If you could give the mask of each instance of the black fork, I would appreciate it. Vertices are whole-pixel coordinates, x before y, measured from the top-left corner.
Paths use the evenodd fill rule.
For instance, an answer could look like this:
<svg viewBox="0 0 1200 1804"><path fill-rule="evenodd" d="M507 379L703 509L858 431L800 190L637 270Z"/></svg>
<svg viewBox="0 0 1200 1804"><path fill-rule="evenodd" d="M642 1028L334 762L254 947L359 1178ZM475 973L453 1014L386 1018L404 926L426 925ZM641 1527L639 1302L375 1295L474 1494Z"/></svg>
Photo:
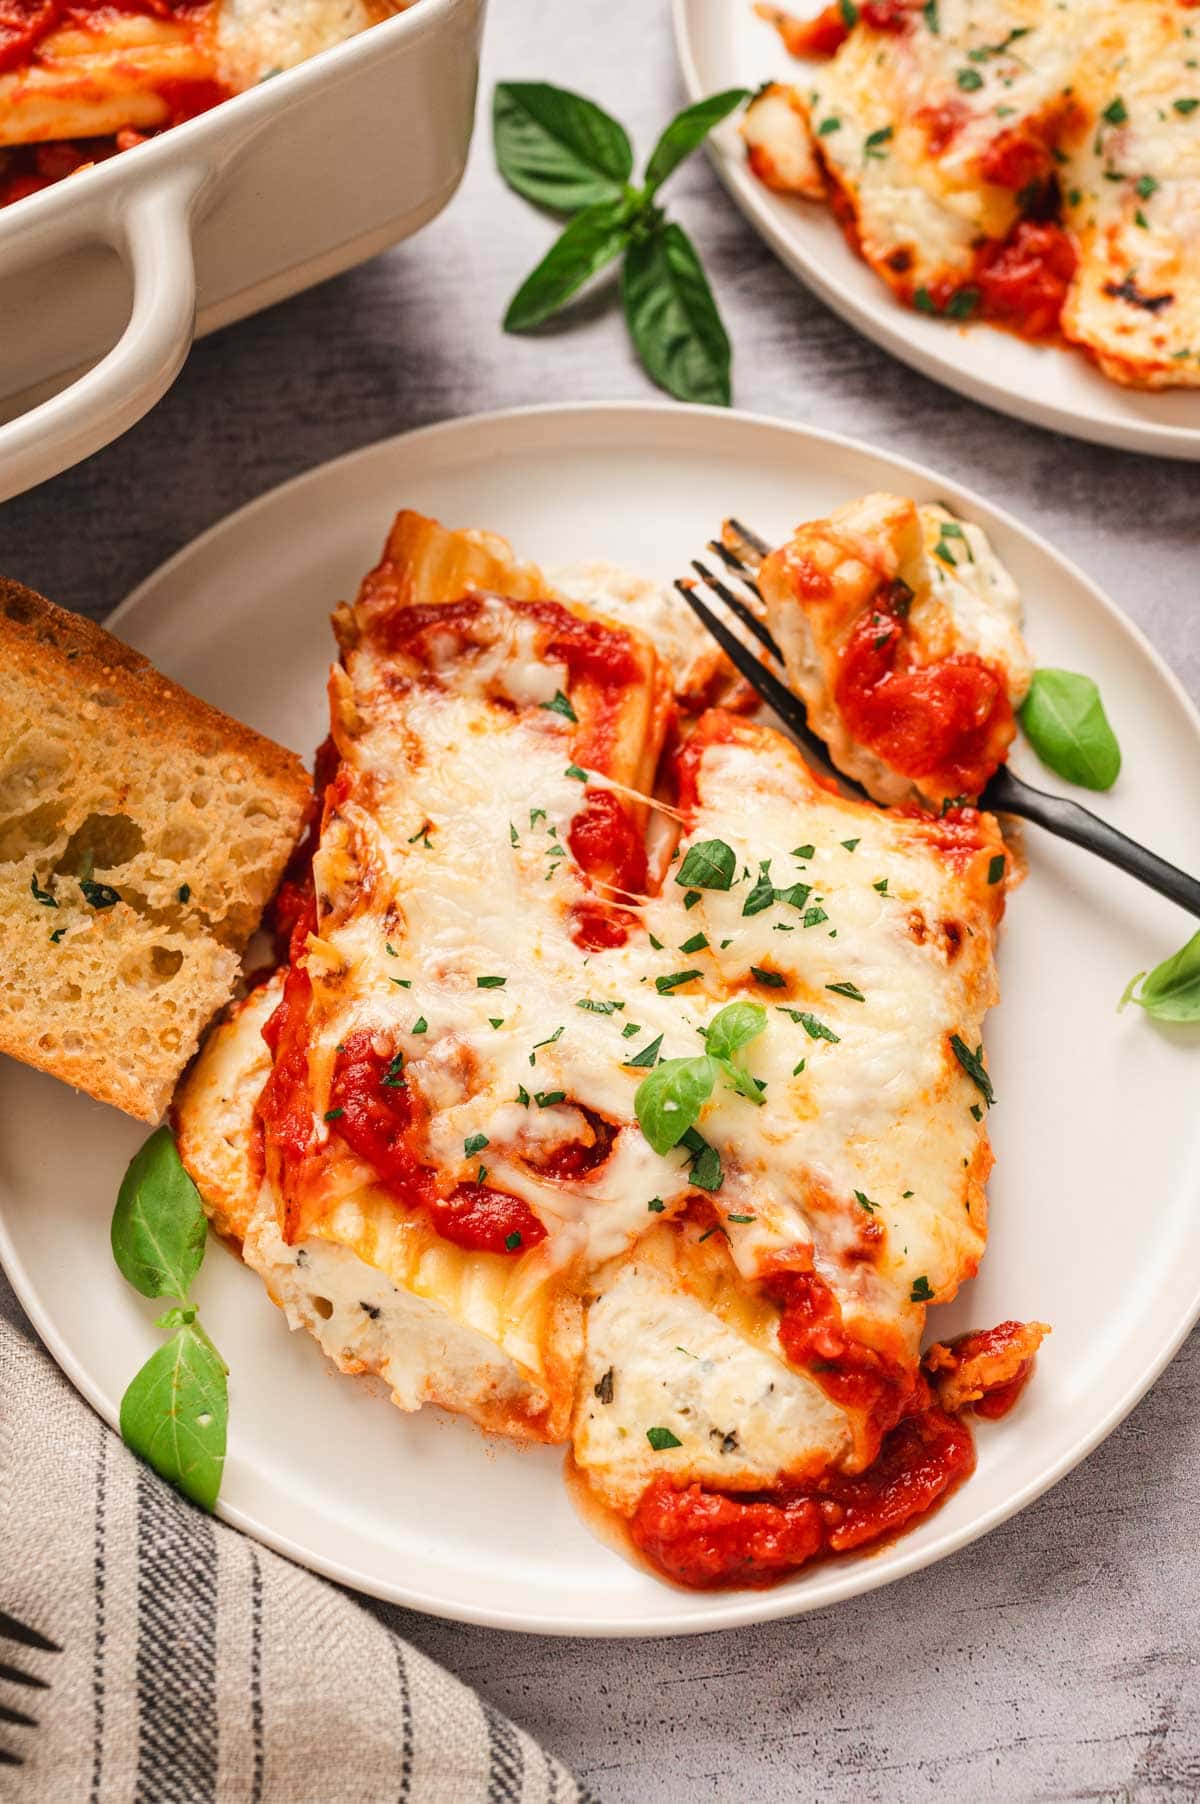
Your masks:
<svg viewBox="0 0 1200 1804"><path fill-rule="evenodd" d="M742 675L779 716L803 748L855 795L869 800L863 788L835 771L827 747L809 726L804 705L781 678L784 658L763 617L764 608L756 579L758 566L771 550L768 543L741 522L730 519L724 538L709 540L708 549L746 593L739 596L724 579L697 559L691 564L699 579L746 627L766 654L766 660L752 649L698 596L694 579L679 579L674 586ZM979 797L981 806L1030 820L1058 837L1085 848L1200 917L1200 882L1134 841L1073 800L1039 790L1020 779L1005 765L1000 766Z"/></svg>
<svg viewBox="0 0 1200 1804"><path fill-rule="evenodd" d="M0 1610L0 1640L10 1641L35 1654L59 1654L62 1650L60 1646L12 1616ZM24 1688L34 1692L49 1690L50 1681L6 1660L0 1660L0 1682ZM11 1707L0 1700L0 1722L19 1730L36 1730L40 1721L27 1711ZM24 1763L23 1756L0 1744L0 1766L19 1766ZM24 1702L33 1703L27 1697ZM28 1661L28 1654L22 1657Z"/></svg>

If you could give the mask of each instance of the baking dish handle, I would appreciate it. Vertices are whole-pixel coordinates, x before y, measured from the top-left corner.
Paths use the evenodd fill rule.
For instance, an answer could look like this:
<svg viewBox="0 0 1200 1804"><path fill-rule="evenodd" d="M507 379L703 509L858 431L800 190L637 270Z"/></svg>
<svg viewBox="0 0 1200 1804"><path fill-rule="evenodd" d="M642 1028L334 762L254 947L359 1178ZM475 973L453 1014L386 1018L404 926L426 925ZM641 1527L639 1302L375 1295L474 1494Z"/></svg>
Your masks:
<svg viewBox="0 0 1200 1804"><path fill-rule="evenodd" d="M42 256L54 255L99 238L120 252L129 267L133 291L131 313L121 338L99 363L57 394L0 427L0 503L67 469L125 432L161 398L180 370L193 340L196 304L195 274L191 240L191 216L207 172L199 167L184 167L132 194L115 218L82 230L76 223L57 243L53 238L41 244Z"/></svg>

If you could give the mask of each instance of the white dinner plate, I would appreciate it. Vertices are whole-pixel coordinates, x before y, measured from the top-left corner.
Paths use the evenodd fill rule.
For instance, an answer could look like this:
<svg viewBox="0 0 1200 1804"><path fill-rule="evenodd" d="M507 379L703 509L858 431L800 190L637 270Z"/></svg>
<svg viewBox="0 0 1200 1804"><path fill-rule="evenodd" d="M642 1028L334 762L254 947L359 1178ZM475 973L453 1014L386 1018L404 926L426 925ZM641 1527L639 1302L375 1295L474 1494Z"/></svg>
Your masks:
<svg viewBox="0 0 1200 1804"><path fill-rule="evenodd" d="M214 1239L196 1290L205 1322L231 1366L231 1427L221 1515L302 1563L375 1595L448 1617L529 1631L611 1635L687 1632L782 1616L866 1591L947 1555L1013 1513L1071 1468L1115 1426L1161 1370L1200 1310L1199 1036L1160 1030L1135 1009L1115 1014L1127 977L1173 950L1190 930L1186 916L1107 867L1029 830L1030 877L1011 899L999 956L1004 1000L987 1025L995 1089L992 1241L979 1278L935 1318L937 1335L1016 1316L1054 1324L1034 1382L1008 1419L977 1425L978 1469L937 1514L887 1549L810 1570L767 1592L685 1593L636 1568L596 1538L567 1498L560 1450L485 1441L470 1424L435 1412L402 1416L373 1381L336 1376L307 1334L290 1335L256 1278ZM231 516L163 566L119 610L119 632L190 689L308 755L325 733L330 609L373 563L400 504L509 535L522 555L551 564L595 554L669 580L730 510L772 536L877 486L947 502L988 531L1026 596L1028 634L1041 662L1085 669L1098 679L1127 760L1103 814L1180 864L1200 870L1200 719L1148 645L1083 576L1008 516L931 471L851 442L776 422L712 410L626 404L544 409L465 419L377 444L300 477ZM65 1372L111 1424L125 1384L161 1339L151 1322L162 1306L139 1298L113 1267L107 1237L121 1172L146 1130L42 1075L0 1060L0 1255L22 1302ZM1017 767L1040 776L1031 754L1021 750Z"/></svg>
<svg viewBox="0 0 1200 1804"><path fill-rule="evenodd" d="M1123 388L1104 377L1081 351L1036 345L985 324L953 325L904 308L849 245L826 206L770 192L748 171L736 120L723 125L709 140L714 165L742 211L793 273L860 331L920 372L998 410L1086 440L1181 459L1200 459L1200 391L1193 389L1156 394ZM753 0L674 0L675 40L686 86L692 99L736 85L754 90L767 78L796 82L805 66L786 52L775 29L755 15ZM789 9L802 16L820 11L821 0L789 0Z"/></svg>

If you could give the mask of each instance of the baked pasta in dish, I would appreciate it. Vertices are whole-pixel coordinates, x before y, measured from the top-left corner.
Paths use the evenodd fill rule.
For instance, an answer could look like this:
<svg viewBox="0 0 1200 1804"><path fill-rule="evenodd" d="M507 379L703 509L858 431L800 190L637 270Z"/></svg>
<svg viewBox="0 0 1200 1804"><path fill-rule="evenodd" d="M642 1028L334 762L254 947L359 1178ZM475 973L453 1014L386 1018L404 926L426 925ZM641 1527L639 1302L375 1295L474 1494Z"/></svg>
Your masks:
<svg viewBox="0 0 1200 1804"><path fill-rule="evenodd" d="M499 540L400 514L380 564L334 621L342 657L330 676L332 736L318 764L321 814L279 900L287 956L217 1027L176 1102L178 1146L218 1229L234 1238L294 1327L305 1326L342 1371L380 1373L403 1409L434 1401L506 1436L570 1444L577 1475L658 1571L689 1585L765 1584L812 1559L874 1541L926 1512L972 1468L972 1441L959 1413L1024 1383L1042 1328L1005 1323L985 1345L941 1347L927 1376L919 1355L926 1311L974 1273L985 1245L991 1087L981 1045L983 1015L995 999L994 943L1004 904L1005 849L995 820L975 810L891 812L834 794L777 730L725 707L707 707L638 627L568 599ZM592 580L636 608L637 588L596 570ZM695 647L685 636L671 649L694 677Z"/></svg>
<svg viewBox="0 0 1200 1804"><path fill-rule="evenodd" d="M185 120L405 8L412 0L0 0L0 206L20 199L62 177Z"/></svg>
<svg viewBox="0 0 1200 1804"><path fill-rule="evenodd" d="M1200 14L1192 0L865 0L859 5L829 5L814 18L801 19L773 5L759 6L806 68L794 86L773 83L752 103L744 128L751 168L771 188L829 202L857 250L905 303L956 322L981 317L1035 339L1062 337L1084 350L1110 379L1144 389L1200 385Z"/></svg>

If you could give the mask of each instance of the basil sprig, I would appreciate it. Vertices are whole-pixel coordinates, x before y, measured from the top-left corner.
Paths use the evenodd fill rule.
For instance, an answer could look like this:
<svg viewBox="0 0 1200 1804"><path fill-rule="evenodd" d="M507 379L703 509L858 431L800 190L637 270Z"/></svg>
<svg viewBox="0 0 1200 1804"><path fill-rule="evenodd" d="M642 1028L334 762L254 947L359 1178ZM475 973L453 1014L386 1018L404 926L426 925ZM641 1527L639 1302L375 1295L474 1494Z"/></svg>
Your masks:
<svg viewBox="0 0 1200 1804"><path fill-rule="evenodd" d="M135 1375L121 1401L120 1424L123 1440L179 1490L206 1509L212 1509L219 1492L225 1456L228 1413L227 1367L200 1323L189 1293L205 1254L206 1222L199 1194L183 1166L169 1128L160 1127L132 1159L121 1185L110 1228L113 1259L126 1279L145 1297L176 1297L179 1306L168 1309L154 1324L172 1336Z"/></svg>
<svg viewBox="0 0 1200 1804"><path fill-rule="evenodd" d="M1098 687L1088 676L1060 669L1048 668L1036 670L1018 718L1040 761L1067 780L1096 791L1111 789L1121 769L1121 751L1104 709Z"/></svg>
<svg viewBox="0 0 1200 1804"><path fill-rule="evenodd" d="M681 226L667 219L657 198L664 181L700 146L712 128L750 97L745 89L724 90L685 109L665 128L647 163L641 187L632 184L633 151L621 124L585 97L544 83L499 83L494 95L493 122L495 152L501 176L524 198L571 218L562 235L521 285L505 312L505 331L531 331L557 312L594 276L623 255L621 291L626 320L637 353L652 380L681 400L726 405L731 402L731 347L697 252Z"/></svg>
<svg viewBox="0 0 1200 1804"><path fill-rule="evenodd" d="M757 1105L762 1103L761 1089L756 1079L735 1061L735 1055L766 1027L766 1010L758 1003L740 1002L727 1005L715 1015L704 1032L707 1051L698 1057L669 1059L656 1066L639 1086L635 1096L635 1112L645 1138L656 1152L663 1155L685 1139L712 1093L718 1077L724 1075L737 1092Z"/></svg>
<svg viewBox="0 0 1200 1804"><path fill-rule="evenodd" d="M1200 1023L1200 932L1197 932L1183 947L1149 972L1140 972L1130 982L1120 1003L1122 1010L1131 999L1154 1018L1175 1023Z"/></svg>

